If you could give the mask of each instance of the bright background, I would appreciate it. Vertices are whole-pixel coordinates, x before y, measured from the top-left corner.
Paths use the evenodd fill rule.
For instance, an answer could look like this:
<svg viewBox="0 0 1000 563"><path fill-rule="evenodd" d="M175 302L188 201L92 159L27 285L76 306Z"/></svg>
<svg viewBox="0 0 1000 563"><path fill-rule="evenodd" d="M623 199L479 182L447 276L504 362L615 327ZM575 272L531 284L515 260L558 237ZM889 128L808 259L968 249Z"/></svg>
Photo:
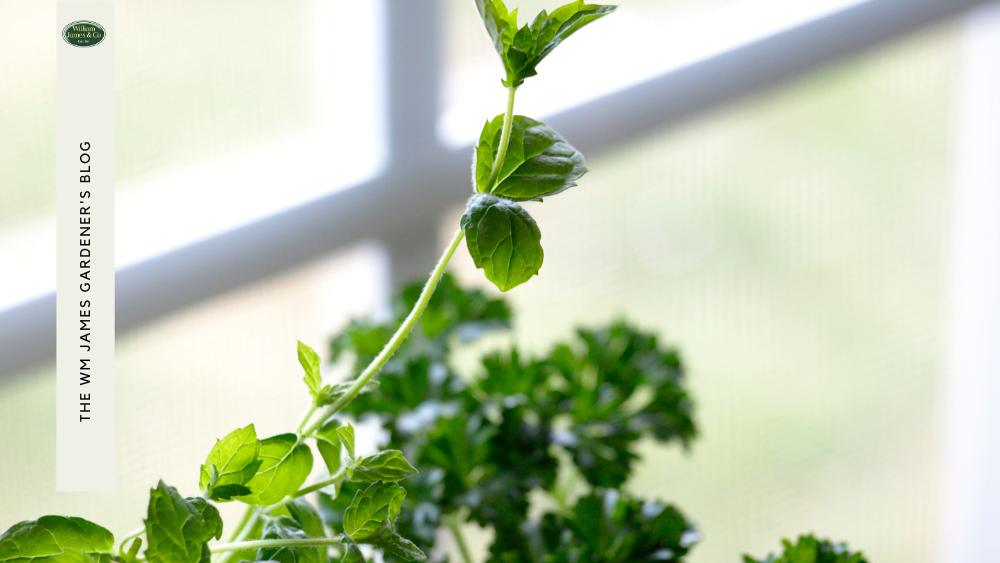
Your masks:
<svg viewBox="0 0 1000 563"><path fill-rule="evenodd" d="M540 351L579 324L595 325L624 315L683 348L702 433L689 454L649 444L629 489L675 503L695 520L705 535L691 562L735 561L740 552L765 553L783 536L811 530L850 541L877 562L934 562L941 525L943 402L949 218L954 185L954 138L959 32L949 21L594 155L582 186L532 209L543 231L546 259L541 276L510 294L517 316L515 342ZM185 2L118 4L118 258L125 266L378 175L386 164L380 23L385 14L376 3L332 8L328 2ZM252 420L263 434L288 430L305 405L294 350L296 338L319 345L351 315L378 314L391 287L387 254L375 243L363 242L175 312L118 337L120 489L115 495L54 494L53 362L0 380L0 528L45 513L74 513L123 532L139 525L148 489L160 477L192 494L196 489L198 465L215 437ZM0 258L17 270L0 278L0 309L49 290L54 266L53 44L46 33L55 15L49 3L2 1L3 14L14 12L17 54L1 50L0 129ZM607 54L613 41L704 17L734 2L626 0L620 13L571 39L522 90L518 112L549 112L641 79L656 52ZM460 147L502 104L498 67L470 0L446 0L442 8L444 44L439 132L447 145ZM165 50L154 34L138 32L167 19L182 27L186 39ZM453 268L468 284L487 287L462 250ZM454 228L459 208L441 220L442 237ZM554 2L519 2L525 14Z"/></svg>

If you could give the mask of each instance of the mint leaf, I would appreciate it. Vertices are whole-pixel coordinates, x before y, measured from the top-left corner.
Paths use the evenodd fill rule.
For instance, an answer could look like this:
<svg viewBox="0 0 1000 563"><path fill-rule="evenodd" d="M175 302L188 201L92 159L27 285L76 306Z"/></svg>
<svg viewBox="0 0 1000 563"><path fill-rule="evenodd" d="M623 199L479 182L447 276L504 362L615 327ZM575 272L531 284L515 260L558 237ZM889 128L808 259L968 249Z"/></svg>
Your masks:
<svg viewBox="0 0 1000 563"><path fill-rule="evenodd" d="M341 467L341 440L340 435L337 430L340 426L339 421L332 419L328 421L315 432L314 436L317 447L324 461L328 471L332 474L336 473Z"/></svg>
<svg viewBox="0 0 1000 563"><path fill-rule="evenodd" d="M325 547L301 547L297 548L287 547L260 548L256 556L256 561L275 561L281 563L325 563L327 560ZM262 539L304 539L312 536L302 529L296 521L287 517L268 520L263 527Z"/></svg>
<svg viewBox="0 0 1000 563"><path fill-rule="evenodd" d="M467 247L476 266L484 270L485 276L502 291L506 291L526 281L539 272L543 259L543 251L540 243L541 233L533 219L518 203L486 194L476 194L470 200L460 222L467 239Z"/></svg>
<svg viewBox="0 0 1000 563"><path fill-rule="evenodd" d="M537 74L536 66L564 40L586 25L614 11L617 6L586 3L582 0L573 1L554 10L550 14L543 10L535 18L530 25L517 26L517 10L508 11L502 0L476 0L477 7L495 49L500 56L506 73L504 86L517 87L527 78Z"/></svg>
<svg viewBox="0 0 1000 563"><path fill-rule="evenodd" d="M812 535L802 535L793 543L788 540L782 540L783 550L781 554L772 554L765 558L759 560L745 554L743 558L744 563L868 563L862 552L851 552L845 544L817 538Z"/></svg>
<svg viewBox="0 0 1000 563"><path fill-rule="evenodd" d="M370 482L381 481L394 482L399 481L417 472L417 469L413 467L399 450L390 449L379 452L373 455L358 459L355 463L351 480L359 482Z"/></svg>
<svg viewBox="0 0 1000 563"><path fill-rule="evenodd" d="M344 531L353 541L363 541L375 536L385 527L391 527L398 515L406 493L402 486L394 483L376 482L356 493L351 503L344 513Z"/></svg>
<svg viewBox="0 0 1000 563"><path fill-rule="evenodd" d="M259 458L260 444L257 438L254 424L233 431L215 443L200 471L199 487L209 499L220 501L228 501L234 497L250 494L250 489L245 486L257 471L261 463Z"/></svg>
<svg viewBox="0 0 1000 563"><path fill-rule="evenodd" d="M355 434L354 427L350 424L345 424L347 425L337 427L336 432L347 451L349 458L353 459L355 456Z"/></svg>
<svg viewBox="0 0 1000 563"><path fill-rule="evenodd" d="M206 543L213 538L217 539L221 537L223 524L217 509L202 498L182 498L175 488L171 487L160 481L155 489L151 489L145 524L146 535L148 546L145 552L147 561L158 563L206 563L210 561L210 552Z"/></svg>
<svg viewBox="0 0 1000 563"><path fill-rule="evenodd" d="M366 561L364 556L360 550L356 545L352 544L349 548L343 559L341 563L365 563Z"/></svg>
<svg viewBox="0 0 1000 563"><path fill-rule="evenodd" d="M318 398L322 384L320 370L320 360L318 354L309 346L298 340L297 350L298 352L298 361L305 371L304 380L314 400Z"/></svg>
<svg viewBox="0 0 1000 563"><path fill-rule="evenodd" d="M477 192L492 194L516 201L535 200L554 195L576 185L576 181L587 172L582 155L561 136L542 122L520 115L513 116L508 148L500 171L492 185L487 185L493 172L492 168L499 146L504 116L500 114L485 124L474 154L474 171Z"/></svg>
<svg viewBox="0 0 1000 563"><path fill-rule="evenodd" d="M382 549L389 554L405 561L424 561L427 557L419 547L409 540L395 532L391 532L379 537L374 544Z"/></svg>
<svg viewBox="0 0 1000 563"><path fill-rule="evenodd" d="M299 497L284 505L290 516L305 533L312 537L321 537L325 536L325 531L322 520L316 509L304 498Z"/></svg>
<svg viewBox="0 0 1000 563"><path fill-rule="evenodd" d="M354 385L355 380L350 380L331 385L322 386L314 397L315 402L317 406L325 406L333 403L348 391ZM361 389L360 394L369 393L378 389L379 381L368 381Z"/></svg>
<svg viewBox="0 0 1000 563"><path fill-rule="evenodd" d="M297 444L297 435L289 433L273 436L260 442L260 455L261 464L253 478L246 484L253 494L237 499L248 504L261 505L270 505L295 492L304 482L312 469L313 459L311 451L306 444Z"/></svg>
<svg viewBox="0 0 1000 563"><path fill-rule="evenodd" d="M504 58L507 49L512 43L517 30L517 10L509 11L502 0L476 0L476 5L495 50Z"/></svg>
<svg viewBox="0 0 1000 563"><path fill-rule="evenodd" d="M110 561L114 541L113 536L107 529L82 518L47 515L34 520L19 522L0 535L0 561L65 561L69 562Z"/></svg>

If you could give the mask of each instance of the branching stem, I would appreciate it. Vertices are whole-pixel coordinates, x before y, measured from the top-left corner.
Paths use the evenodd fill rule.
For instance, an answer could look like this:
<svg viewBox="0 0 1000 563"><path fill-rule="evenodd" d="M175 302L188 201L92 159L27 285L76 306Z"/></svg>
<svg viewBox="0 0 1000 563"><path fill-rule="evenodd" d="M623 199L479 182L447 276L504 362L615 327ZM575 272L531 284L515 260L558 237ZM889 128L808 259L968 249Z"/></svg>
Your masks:
<svg viewBox="0 0 1000 563"><path fill-rule="evenodd" d="M464 230L458 229L433 270L423 288L416 302L408 315L379 353L354 381L350 388L331 405L324 410L318 418L303 431L305 435L311 434L334 414L351 402L397 351L413 329L425 310L439 283L445 272L447 265L464 237Z"/></svg>
<svg viewBox="0 0 1000 563"><path fill-rule="evenodd" d="M379 372L398 350L414 328L426 309L450 261L464 237L464 231L458 228L429 277L412 309L380 352L359 375L349 389L331 405L321 410L313 404L302 418L297 428L298 444L310 436L332 416L348 405ZM271 506L263 509L248 507L233 531L229 543L213 547L212 552L224 552L221 561L228 561L233 551L245 548L290 545L286 544L262 546L260 542L271 542L312 541L308 540L267 540L243 541L260 517L261 513L283 505L295 498L308 494L343 479L343 470L328 479L302 489ZM516 87L508 87L507 102L499 144L488 184L491 188L498 177L506 156L512 128ZM459 520L455 519L448 523L466 563L471 563L469 552L461 533ZM296 545L333 545L338 542L327 539L326 543L318 544L301 543ZM314 416L319 410L320 416Z"/></svg>

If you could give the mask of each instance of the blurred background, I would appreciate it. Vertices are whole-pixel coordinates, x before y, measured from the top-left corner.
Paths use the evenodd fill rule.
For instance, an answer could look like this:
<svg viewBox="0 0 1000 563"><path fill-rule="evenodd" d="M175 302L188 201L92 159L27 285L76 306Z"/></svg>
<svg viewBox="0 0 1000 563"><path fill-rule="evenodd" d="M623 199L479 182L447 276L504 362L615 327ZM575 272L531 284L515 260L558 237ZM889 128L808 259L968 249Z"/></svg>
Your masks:
<svg viewBox="0 0 1000 563"><path fill-rule="evenodd" d="M970 0L622 0L619 12L567 41L519 91L517 112L545 118L587 154L591 171L579 188L530 209L541 228L547 257L540 276L508 294L516 312L515 342L539 352L580 324L595 325L625 315L683 349L703 431L690 453L648 446L629 490L679 504L704 532L692 562L735 561L741 552L764 554L783 536L811 530L850 541L877 562L995 561L1000 465L991 403L1000 356L994 348L1000 288L997 227L1000 145L1000 18L995 4ZM54 493L54 124L55 3L0 0L8 22L0 91L0 334L0 528L45 513L71 513L97 520L119 533L136 527L145 511L146 490L160 478L193 493L199 464L217 436L253 420L263 435L285 430L304 407L295 352L296 338L319 346L352 315L378 315L397 283L427 272L456 223L468 190L469 145L484 120L503 110L500 67L471 0L151 2L118 2L116 23L118 140L117 196L119 492L107 495ZM452 268L468 284L487 287L462 250ZM559 4L548 0L510 0L524 15ZM165 21L186 39L166 42L156 31Z"/></svg>

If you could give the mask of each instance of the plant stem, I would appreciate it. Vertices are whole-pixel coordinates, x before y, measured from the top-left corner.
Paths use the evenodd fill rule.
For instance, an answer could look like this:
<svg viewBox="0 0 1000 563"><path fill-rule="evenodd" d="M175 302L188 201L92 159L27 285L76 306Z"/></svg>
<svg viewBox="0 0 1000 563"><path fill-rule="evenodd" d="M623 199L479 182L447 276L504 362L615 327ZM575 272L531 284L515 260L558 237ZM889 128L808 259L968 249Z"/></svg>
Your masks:
<svg viewBox="0 0 1000 563"><path fill-rule="evenodd" d="M318 408L314 402L310 407L306 413L302 418L297 428L296 433L298 437L298 441L301 442L303 439L303 429L310 420L313 415Z"/></svg>
<svg viewBox="0 0 1000 563"><path fill-rule="evenodd" d="M458 229L430 275L412 309L380 352L355 380L351 387L331 405L310 425L304 431L305 435L311 434L330 417L352 401L395 353L408 336L425 310L436 289L439 282L445 272L447 265L464 237L464 230Z"/></svg>
<svg viewBox="0 0 1000 563"><path fill-rule="evenodd" d="M326 537L321 538L291 538L263 539L233 542L213 545L209 545L209 549L213 553L230 552L248 549L275 548L286 547L317 547L338 545L343 545L344 540L340 538Z"/></svg>
<svg viewBox="0 0 1000 563"><path fill-rule="evenodd" d="M513 111L516 91L516 87L508 87L508 92L507 105L504 117L498 149L493 162L489 179L487 183L488 189L492 192L495 183L499 176L507 151L512 127L513 117Z"/></svg>
<svg viewBox="0 0 1000 563"><path fill-rule="evenodd" d="M132 531L123 536L120 542L119 546L119 550L120 554L124 554L127 550L126 544L131 540L138 537L143 535L146 532L144 527Z"/></svg>
<svg viewBox="0 0 1000 563"><path fill-rule="evenodd" d="M312 434L333 415L350 403L391 358L406 339L426 309L450 261L464 237L464 230L458 229L430 275L411 311L380 352L362 372L345 394L324 410L315 421L309 423L318 409L314 403L305 414L297 427L298 440L296 445ZM498 177L507 152L512 128L516 87L508 87L507 104L497 153L494 160L488 185L492 186ZM221 546L235 545L245 538L261 514L252 507L248 507L230 537L230 543ZM294 498L308 494L338 481L343 476L339 473L330 478L300 490L271 506L276 507L285 504ZM456 517L449 525L466 563L472 562L461 534ZM232 553L224 553L221 562L227 561ZM216 547L212 551L230 551Z"/></svg>
<svg viewBox="0 0 1000 563"><path fill-rule="evenodd" d="M446 522L449 529L457 546L464 563L472 563L472 558L468 547L461 531L461 522L460 522L457 514L451 514L446 517Z"/></svg>
<svg viewBox="0 0 1000 563"><path fill-rule="evenodd" d="M288 498L297 498L322 489L327 486L334 484L342 480L345 475L345 471L342 469L327 479L319 481L309 486L302 488L293 494Z"/></svg>
<svg viewBox="0 0 1000 563"><path fill-rule="evenodd" d="M231 545L242 542L249 534L252 531L260 517L260 513L253 507L249 507L241 521L242 526L238 527L238 530L234 530L234 534L230 538L230 543L220 545ZM224 563L230 560L235 554L230 550L219 550L222 551L231 551L228 553L223 553L219 563Z"/></svg>

